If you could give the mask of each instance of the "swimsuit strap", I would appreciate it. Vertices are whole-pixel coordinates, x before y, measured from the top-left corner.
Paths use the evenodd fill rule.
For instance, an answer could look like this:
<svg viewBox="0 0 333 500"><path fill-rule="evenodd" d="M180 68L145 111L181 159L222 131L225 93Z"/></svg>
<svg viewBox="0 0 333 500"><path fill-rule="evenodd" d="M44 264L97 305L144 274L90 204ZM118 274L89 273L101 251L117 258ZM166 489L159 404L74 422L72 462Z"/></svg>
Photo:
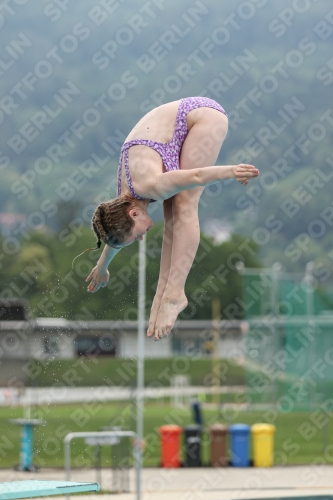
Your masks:
<svg viewBox="0 0 333 500"><path fill-rule="evenodd" d="M176 117L174 132L173 136L170 142L174 142L177 139L184 139L186 136L188 132L187 120L186 118L189 111L187 108L187 100L185 99L181 99L178 108L177 112Z"/></svg>
<svg viewBox="0 0 333 500"><path fill-rule="evenodd" d="M128 150L131 146L140 144L143 145L149 145L145 143L152 142L147 140L137 139L139 140L134 140L126 143L122 146L120 156L118 167L118 188L117 193L119 197L121 194L121 183L122 161L122 155L124 158L124 165L127 182L129 189L133 197L137 199L144 199L136 194L135 190L134 190L131 176L129 168Z"/></svg>

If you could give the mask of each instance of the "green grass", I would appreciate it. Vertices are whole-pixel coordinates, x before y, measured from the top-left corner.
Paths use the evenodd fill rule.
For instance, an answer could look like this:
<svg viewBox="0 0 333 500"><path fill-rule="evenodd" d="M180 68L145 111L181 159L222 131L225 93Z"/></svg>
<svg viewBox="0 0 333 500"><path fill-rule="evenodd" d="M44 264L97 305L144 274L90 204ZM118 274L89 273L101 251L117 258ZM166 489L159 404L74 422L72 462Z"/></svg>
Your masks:
<svg viewBox="0 0 333 500"><path fill-rule="evenodd" d="M100 357L91 358L83 357L76 360L66 360L43 362L31 359L30 366L30 379L26 385L45 387L56 385L65 386L80 386L123 385L128 386L136 381L137 361L132 359L106 358ZM170 377L179 374L189 375L192 385L211 385L212 360L208 358L201 358L173 357L175 358L145 359L145 386L170 386ZM219 366L222 382L227 385L245 385L245 375L243 367L232 363L227 360L220 360Z"/></svg>
<svg viewBox="0 0 333 500"><path fill-rule="evenodd" d="M34 451L34 463L42 467L63 467L63 437L70 432L99 430L102 426L115 425L133 429L135 424L135 406L125 402L101 403L97 402L92 404L45 406L32 409L32 417L43 418L47 425L35 429ZM314 412L310 413L302 412L277 415L273 412L241 412L236 409L226 409L221 412L206 407L203 412L205 427L205 431L202 437L202 453L204 464L209 462L209 436L207 430L211 424L218 422L229 424L238 423L250 424L267 421L273 417L277 430L275 436L275 464L306 464L322 458L328 463L333 463L333 454L323 453L323 434L319 428L324 420L314 419ZM193 422L190 408L180 409L173 409L167 400L158 400L154 402L148 401L145 406L144 417L144 431L146 442L144 454L144 466L160 466L160 444L158 432L159 426L172 423L184 426ZM11 467L19 462L19 449L20 431L19 427L9 423L9 419L22 417L23 412L22 408L0 408L0 467ZM73 441L72 467L92 467L94 463L94 447L86 446L82 439ZM333 444L333 426L328 414L322 414L328 421L324 436L328 436L326 446ZM102 453L102 466L111 466L110 447L105 446ZM300 431L302 425L312 429L313 436Z"/></svg>

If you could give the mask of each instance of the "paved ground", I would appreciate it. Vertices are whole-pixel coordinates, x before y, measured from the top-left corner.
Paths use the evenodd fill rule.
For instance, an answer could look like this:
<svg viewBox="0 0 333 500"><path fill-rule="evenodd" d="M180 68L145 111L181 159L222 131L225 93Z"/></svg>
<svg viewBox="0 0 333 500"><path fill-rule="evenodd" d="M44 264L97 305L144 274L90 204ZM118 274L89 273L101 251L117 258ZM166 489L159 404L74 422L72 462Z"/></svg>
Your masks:
<svg viewBox="0 0 333 500"><path fill-rule="evenodd" d="M268 468L216 468L163 469L145 468L142 473L142 500L234 500L268 498L280 499L286 497L317 496L333 496L333 466L294 466L280 467ZM65 480L65 472L61 469L43 469L38 473L21 473L8 469L0 469L0 482L24 479L52 479ZM81 500L100 500L104 498L112 498L112 500L132 500L136 499L135 488L135 471L130 470L130 493L102 496L93 494L76 497ZM77 481L96 481L95 470L73 470L71 479ZM102 474L102 489L109 489L111 484L111 474L109 470L103 469ZM53 497L60 500L66 497Z"/></svg>

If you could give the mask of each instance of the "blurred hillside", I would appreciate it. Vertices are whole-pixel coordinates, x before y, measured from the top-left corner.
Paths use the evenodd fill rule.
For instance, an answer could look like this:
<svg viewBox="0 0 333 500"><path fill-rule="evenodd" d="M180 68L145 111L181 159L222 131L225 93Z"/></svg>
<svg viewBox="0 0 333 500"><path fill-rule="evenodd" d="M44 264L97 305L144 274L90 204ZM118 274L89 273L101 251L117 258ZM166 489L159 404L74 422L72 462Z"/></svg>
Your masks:
<svg viewBox="0 0 333 500"><path fill-rule="evenodd" d="M25 213L29 229L39 229L45 225L60 233L67 229L69 237L73 218L78 216L88 225L91 209L99 200L115 196L115 177L120 147L127 134L141 116L154 106L190 95L206 95L220 102L229 113L230 125L228 136L219 158L221 164L245 162L254 164L261 170L261 177L244 188L233 181L207 188L202 200L200 214L203 229L211 219L223 220L232 230L252 239L260 248L259 256L266 266L280 260L288 270L302 270L307 261L314 260L318 271L330 282L333 254L331 250L333 156L332 152L333 122L332 86L333 78L332 42L333 38L333 10L329 2L319 1L260 0L225 2L214 0L167 2L161 0L141 1L81 0L35 1L23 3L7 2L0 11L1 43L0 71L2 80L2 96L0 100L0 170L0 212ZM153 206L152 217L160 221L161 208ZM68 212L61 208L66 201L73 208Z"/></svg>

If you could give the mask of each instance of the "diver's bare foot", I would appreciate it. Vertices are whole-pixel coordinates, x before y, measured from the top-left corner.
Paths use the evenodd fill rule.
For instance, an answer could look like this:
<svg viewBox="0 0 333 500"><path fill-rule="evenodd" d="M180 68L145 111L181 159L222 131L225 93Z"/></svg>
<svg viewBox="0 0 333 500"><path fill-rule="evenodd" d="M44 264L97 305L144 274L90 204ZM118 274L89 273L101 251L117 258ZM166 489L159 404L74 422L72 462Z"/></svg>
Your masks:
<svg viewBox="0 0 333 500"><path fill-rule="evenodd" d="M176 320L180 312L186 308L188 304L188 301L184 293L183 293L175 297L167 297L163 296L162 302L159 309L155 325L154 337L156 341L160 339L164 336L168 335L173 327Z"/></svg>
<svg viewBox="0 0 333 500"><path fill-rule="evenodd" d="M161 303L162 301L162 295L160 296L156 294L153 301L150 312L149 322L147 332L147 336L151 338L154 334L156 321Z"/></svg>

